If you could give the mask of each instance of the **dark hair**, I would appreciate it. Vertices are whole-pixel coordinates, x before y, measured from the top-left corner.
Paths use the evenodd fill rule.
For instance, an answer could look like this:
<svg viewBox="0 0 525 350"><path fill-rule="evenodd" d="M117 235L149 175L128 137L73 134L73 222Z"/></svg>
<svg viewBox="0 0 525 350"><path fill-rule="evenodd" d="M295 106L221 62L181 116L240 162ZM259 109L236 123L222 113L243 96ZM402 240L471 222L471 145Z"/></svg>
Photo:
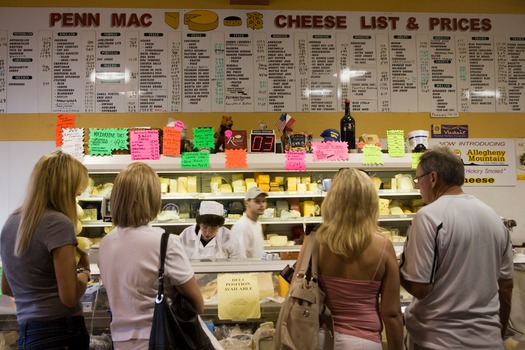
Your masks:
<svg viewBox="0 0 525 350"><path fill-rule="evenodd" d="M455 153L453 149L449 147L441 146L439 147L431 148L424 152L419 161L419 165L424 174L429 173L433 171L436 172L443 183L449 185L462 186L464 183L465 171L463 162L459 155Z"/></svg>
<svg viewBox="0 0 525 350"><path fill-rule="evenodd" d="M219 227L223 226L225 222L225 218L221 216L212 214L206 214L202 215L197 215L196 218L196 222L199 226L202 225L206 225L212 227Z"/></svg>

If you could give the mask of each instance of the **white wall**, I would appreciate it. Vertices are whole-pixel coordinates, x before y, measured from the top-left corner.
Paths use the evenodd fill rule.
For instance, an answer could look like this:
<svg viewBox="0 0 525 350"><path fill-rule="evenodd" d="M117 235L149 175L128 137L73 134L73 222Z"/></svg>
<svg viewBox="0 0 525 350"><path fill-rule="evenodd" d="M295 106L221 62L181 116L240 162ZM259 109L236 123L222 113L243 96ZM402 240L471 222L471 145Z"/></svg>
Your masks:
<svg viewBox="0 0 525 350"><path fill-rule="evenodd" d="M24 197L29 178L35 164L41 156L52 151L56 150L55 142L47 141L19 141L15 142L0 142L0 227L2 227L9 214L20 205Z"/></svg>

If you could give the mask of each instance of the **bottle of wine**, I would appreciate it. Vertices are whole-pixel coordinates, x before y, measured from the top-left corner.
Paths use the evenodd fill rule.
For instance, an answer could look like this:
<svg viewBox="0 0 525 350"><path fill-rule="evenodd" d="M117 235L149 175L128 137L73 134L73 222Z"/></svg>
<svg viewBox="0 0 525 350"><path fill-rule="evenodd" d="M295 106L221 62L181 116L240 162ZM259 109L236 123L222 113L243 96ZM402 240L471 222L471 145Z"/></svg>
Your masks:
<svg viewBox="0 0 525 350"><path fill-rule="evenodd" d="M347 97L345 100L345 111L344 115L341 119L340 124L340 129L341 141L346 141L348 144L348 150L352 150L356 149L355 134L355 120L350 114L350 101Z"/></svg>

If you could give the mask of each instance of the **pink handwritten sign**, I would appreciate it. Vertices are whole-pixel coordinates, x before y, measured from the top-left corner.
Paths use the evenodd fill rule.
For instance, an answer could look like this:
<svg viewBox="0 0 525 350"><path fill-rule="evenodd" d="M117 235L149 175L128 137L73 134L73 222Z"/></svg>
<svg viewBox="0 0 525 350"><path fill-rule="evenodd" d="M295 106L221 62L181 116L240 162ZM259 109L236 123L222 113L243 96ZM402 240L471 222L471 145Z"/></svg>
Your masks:
<svg viewBox="0 0 525 350"><path fill-rule="evenodd" d="M306 153L303 149L303 151L286 151L285 158L285 169L287 170L302 171L306 171Z"/></svg>
<svg viewBox="0 0 525 350"><path fill-rule="evenodd" d="M183 130L185 126L184 122L177 120L177 122L176 120L173 127L175 128L175 130L181 131Z"/></svg>
<svg viewBox="0 0 525 350"><path fill-rule="evenodd" d="M158 130L130 130L130 142L131 160L156 160L160 159L159 142L159 135Z"/></svg>
<svg viewBox="0 0 525 350"><path fill-rule="evenodd" d="M348 151L346 142L340 142L330 141L328 142L313 142L313 161L331 161L348 160Z"/></svg>

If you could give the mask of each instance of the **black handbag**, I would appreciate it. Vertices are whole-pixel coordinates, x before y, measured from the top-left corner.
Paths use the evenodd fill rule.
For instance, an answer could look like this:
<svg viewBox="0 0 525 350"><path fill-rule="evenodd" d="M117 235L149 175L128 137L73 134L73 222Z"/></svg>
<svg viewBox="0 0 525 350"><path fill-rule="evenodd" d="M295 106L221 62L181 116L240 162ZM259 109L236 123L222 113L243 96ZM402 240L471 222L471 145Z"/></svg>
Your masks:
<svg viewBox="0 0 525 350"><path fill-rule="evenodd" d="M155 303L152 326L150 334L149 345L148 350L213 350L214 348L208 336L204 331L199 320L197 312L190 302L181 294L177 293L172 303L164 293L164 265L169 235L169 233L163 233L161 241L161 247L160 262L158 278L158 291Z"/></svg>

